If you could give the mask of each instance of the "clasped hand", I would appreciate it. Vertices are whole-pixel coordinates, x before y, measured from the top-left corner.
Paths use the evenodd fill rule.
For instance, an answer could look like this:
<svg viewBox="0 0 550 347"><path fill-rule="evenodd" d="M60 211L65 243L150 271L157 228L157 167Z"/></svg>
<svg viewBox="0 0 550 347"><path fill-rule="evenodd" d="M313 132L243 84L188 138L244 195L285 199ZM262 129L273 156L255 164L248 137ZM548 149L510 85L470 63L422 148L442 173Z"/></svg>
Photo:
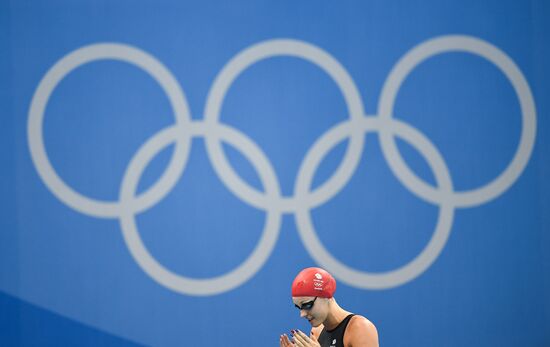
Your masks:
<svg viewBox="0 0 550 347"><path fill-rule="evenodd" d="M299 330L293 330L293 336L291 340L286 334L280 336L280 347L321 347L314 335L308 336Z"/></svg>

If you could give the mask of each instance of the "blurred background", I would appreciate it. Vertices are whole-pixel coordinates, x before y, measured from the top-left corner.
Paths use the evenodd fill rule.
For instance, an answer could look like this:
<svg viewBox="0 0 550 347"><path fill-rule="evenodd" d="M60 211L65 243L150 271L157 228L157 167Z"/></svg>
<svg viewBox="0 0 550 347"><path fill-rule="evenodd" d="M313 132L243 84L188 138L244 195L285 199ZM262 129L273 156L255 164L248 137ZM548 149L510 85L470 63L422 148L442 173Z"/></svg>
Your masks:
<svg viewBox="0 0 550 347"><path fill-rule="evenodd" d="M189 1L5 0L0 2L0 156L2 165L0 187L0 345L11 346L278 346L278 336L292 329L309 330L309 324L291 304L291 280L303 267L322 266L338 280L336 298L342 307L368 317L378 328L381 346L550 346L550 4L545 1Z"/></svg>

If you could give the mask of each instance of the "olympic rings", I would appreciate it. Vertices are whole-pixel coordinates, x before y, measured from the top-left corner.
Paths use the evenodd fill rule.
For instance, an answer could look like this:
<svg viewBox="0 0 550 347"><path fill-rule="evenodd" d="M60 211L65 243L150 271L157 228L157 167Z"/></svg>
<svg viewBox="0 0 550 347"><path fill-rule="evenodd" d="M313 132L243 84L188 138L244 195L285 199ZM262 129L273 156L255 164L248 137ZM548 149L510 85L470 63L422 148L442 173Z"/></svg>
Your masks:
<svg viewBox="0 0 550 347"><path fill-rule="evenodd" d="M344 282L357 288L384 289L402 285L419 276L438 258L450 235L455 209L478 206L500 196L518 179L530 159L536 135L536 109L529 85L516 64L502 51L489 43L473 37L453 35L435 38L419 44L403 56L391 71L383 87L377 116L366 115L359 92L352 78L341 64L327 52L309 43L288 39L268 40L245 49L230 60L217 76L207 97L204 119L192 121L185 96L177 81L163 64L144 51L127 45L107 43L90 45L75 50L58 61L43 77L32 99L29 114L27 133L32 161L40 177L51 192L68 206L84 214L100 218L118 218L124 239L137 264L155 281L169 289L186 295L215 295L234 289L248 280L258 272L273 252L280 230L282 213L294 214L299 233L305 247L314 260ZM43 138L43 120L48 101L56 87L74 69L92 61L112 59L133 64L147 72L167 94L175 117L174 125L160 131L139 148L127 167L121 185L118 201L100 201L82 195L67 185L59 176L49 161ZM518 97L522 116L522 130L517 150L506 169L488 184L469 191L454 191L450 173L444 159L435 146L418 129L393 118L393 105L400 86L415 67L432 56L452 51L461 51L483 57L500 69L511 83ZM257 246L242 264L224 275L206 279L188 278L168 270L151 255L139 236L135 216L160 202L179 180L185 168L193 137L204 137L208 156L218 177L235 196L250 205L266 212L264 231ZM382 273L371 273L354 269L342 263L329 253L317 236L310 215L311 209L324 203L338 194L353 176L362 154L365 134L378 131L382 151L393 173L403 185L418 197L440 207L438 221L430 241L413 260L397 269ZM242 132L220 122L220 112L225 95L235 79L251 65L273 56L291 56L303 59L319 67L333 79L343 95L350 117L326 131L310 148L301 164L295 184L293 196L282 196L280 184L272 164L257 144ZM396 135L412 145L426 160L435 177L436 185L432 186L422 180L406 165L395 144ZM157 182L145 192L135 195L139 179L147 166L159 152L175 142L175 148L168 166ZM251 186L233 170L222 149L223 141L242 153L251 163L260 178L263 190L259 191ZM345 155L335 172L328 180L312 191L312 180L319 165L332 148L346 139L350 139Z"/></svg>

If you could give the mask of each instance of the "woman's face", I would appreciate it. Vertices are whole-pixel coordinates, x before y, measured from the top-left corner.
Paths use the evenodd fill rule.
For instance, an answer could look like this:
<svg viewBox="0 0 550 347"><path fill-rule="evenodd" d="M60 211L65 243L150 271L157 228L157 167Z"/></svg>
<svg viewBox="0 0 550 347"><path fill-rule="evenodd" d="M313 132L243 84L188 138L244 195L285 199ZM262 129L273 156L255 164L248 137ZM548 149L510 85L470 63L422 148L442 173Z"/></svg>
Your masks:
<svg viewBox="0 0 550 347"><path fill-rule="evenodd" d="M294 304L300 311L300 316L308 320L313 327L317 327L324 322L327 316L328 312L328 300L324 298L314 297L293 297L292 299Z"/></svg>

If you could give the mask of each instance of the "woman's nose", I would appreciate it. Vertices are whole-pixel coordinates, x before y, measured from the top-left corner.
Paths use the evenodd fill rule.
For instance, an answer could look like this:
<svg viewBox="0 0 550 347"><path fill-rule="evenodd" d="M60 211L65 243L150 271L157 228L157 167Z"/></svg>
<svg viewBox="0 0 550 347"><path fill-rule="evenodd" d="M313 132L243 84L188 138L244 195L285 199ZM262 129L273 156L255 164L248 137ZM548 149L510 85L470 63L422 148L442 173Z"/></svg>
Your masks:
<svg viewBox="0 0 550 347"><path fill-rule="evenodd" d="M307 311L302 309L300 312L300 317L304 317L307 316L308 312Z"/></svg>

